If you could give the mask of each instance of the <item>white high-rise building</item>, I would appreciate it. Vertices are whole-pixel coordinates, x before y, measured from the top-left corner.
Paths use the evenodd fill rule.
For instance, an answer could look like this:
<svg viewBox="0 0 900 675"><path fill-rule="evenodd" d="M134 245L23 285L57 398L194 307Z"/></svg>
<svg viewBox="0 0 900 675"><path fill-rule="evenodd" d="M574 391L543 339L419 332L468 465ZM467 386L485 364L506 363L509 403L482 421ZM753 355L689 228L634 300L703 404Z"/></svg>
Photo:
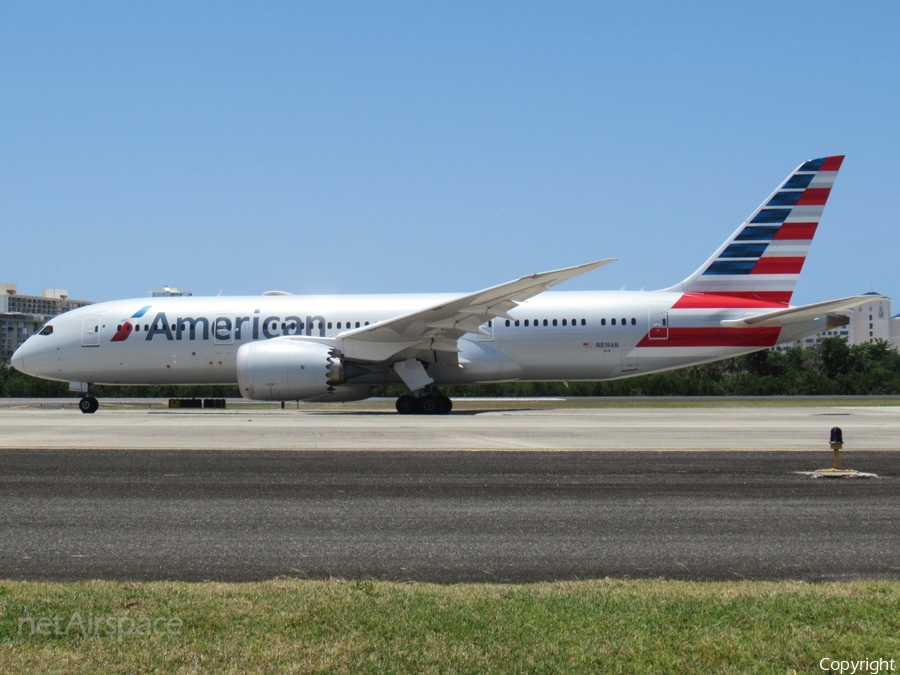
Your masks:
<svg viewBox="0 0 900 675"><path fill-rule="evenodd" d="M0 284L0 361L9 365L12 354L29 337L35 333L51 318L69 310L92 304L88 301L70 299L67 289L58 288L42 289L42 296L33 296L19 295L16 284Z"/></svg>

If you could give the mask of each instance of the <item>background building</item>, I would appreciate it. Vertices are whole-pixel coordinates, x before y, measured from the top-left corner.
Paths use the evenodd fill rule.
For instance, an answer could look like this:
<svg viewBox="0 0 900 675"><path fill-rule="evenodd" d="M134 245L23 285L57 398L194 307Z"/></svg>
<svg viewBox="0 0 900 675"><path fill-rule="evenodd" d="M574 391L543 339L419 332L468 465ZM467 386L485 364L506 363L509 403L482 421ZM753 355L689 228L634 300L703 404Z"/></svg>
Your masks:
<svg viewBox="0 0 900 675"><path fill-rule="evenodd" d="M9 365L12 354L26 339L37 332L49 319L72 309L92 304L88 301L70 299L67 290L59 288L43 289L41 296L18 295L16 284L0 284L0 361Z"/></svg>
<svg viewBox="0 0 900 675"><path fill-rule="evenodd" d="M836 313L850 317L850 324L803 339L779 344L775 349L784 350L794 347L811 347L819 343L822 337L843 337L850 344L872 343L879 339L889 341L895 349L900 348L900 314L891 317L892 300L875 292L868 292L863 295L871 296L871 300L853 308Z"/></svg>
<svg viewBox="0 0 900 675"><path fill-rule="evenodd" d="M165 285L162 290L152 290L148 293L150 297L173 297L192 296L192 291L182 291L176 288L172 288Z"/></svg>

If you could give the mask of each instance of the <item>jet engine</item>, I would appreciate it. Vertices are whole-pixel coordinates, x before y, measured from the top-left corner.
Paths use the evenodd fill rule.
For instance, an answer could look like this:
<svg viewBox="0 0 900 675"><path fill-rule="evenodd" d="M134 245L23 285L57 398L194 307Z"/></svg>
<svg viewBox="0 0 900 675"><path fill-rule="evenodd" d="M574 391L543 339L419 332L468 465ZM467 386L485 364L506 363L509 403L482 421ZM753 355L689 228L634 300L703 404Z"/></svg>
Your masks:
<svg viewBox="0 0 900 675"><path fill-rule="evenodd" d="M334 386L344 383L344 372L340 358L332 355L332 348L324 344L303 340L285 338L248 343L240 347L237 353L237 375L241 396L253 400L305 400L326 397L335 392Z"/></svg>

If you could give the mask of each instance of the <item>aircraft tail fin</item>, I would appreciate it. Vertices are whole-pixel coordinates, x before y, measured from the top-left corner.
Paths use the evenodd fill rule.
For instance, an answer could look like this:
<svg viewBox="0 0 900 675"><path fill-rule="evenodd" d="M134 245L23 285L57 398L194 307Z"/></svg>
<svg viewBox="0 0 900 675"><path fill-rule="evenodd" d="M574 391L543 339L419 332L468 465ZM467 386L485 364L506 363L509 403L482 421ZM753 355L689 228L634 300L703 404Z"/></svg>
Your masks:
<svg viewBox="0 0 900 675"><path fill-rule="evenodd" d="M724 244L695 272L683 282L666 290L735 297L771 303L788 304L790 300L836 175L844 158L842 154L807 161L798 167L750 216Z"/></svg>

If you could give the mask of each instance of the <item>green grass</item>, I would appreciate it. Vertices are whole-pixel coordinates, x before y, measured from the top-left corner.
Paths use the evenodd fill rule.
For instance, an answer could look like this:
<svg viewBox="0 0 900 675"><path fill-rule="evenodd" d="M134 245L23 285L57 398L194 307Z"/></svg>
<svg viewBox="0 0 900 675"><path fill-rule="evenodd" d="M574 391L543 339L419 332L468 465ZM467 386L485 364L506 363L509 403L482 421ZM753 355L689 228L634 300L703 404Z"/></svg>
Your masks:
<svg viewBox="0 0 900 675"><path fill-rule="evenodd" d="M469 584L446 586L359 581L311 581L280 579L256 584L91 582L63 584L0 581L0 670L4 673L726 673L817 673L819 659L900 659L900 582L805 583L785 582L742 582L708 583L610 580L513 586ZM81 615L124 617L178 617L184 624L179 634L82 637L78 634L41 636L18 632L21 617L62 616L64 624L76 611Z"/></svg>

